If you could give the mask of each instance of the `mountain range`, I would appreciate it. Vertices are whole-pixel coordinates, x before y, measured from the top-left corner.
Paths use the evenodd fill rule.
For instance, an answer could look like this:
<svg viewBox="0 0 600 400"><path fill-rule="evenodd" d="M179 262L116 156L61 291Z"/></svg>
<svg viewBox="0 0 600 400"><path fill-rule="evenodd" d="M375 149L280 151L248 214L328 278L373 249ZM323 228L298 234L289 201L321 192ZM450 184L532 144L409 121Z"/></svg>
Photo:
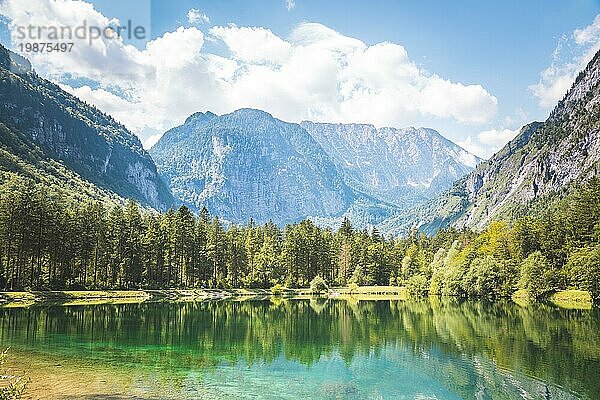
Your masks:
<svg viewBox="0 0 600 400"><path fill-rule="evenodd" d="M546 120L525 125L514 139L485 162L429 128L379 128L366 124L335 124L304 121L299 124L282 121L261 110L241 109L221 116L207 111L194 113L181 125L171 129L146 153L136 136L112 118L37 75L26 59L0 46L0 181L4 186L12 177L19 176L50 188L66 189L75 200L93 199L121 203L130 198L147 207L162 211L183 203L196 212L205 206L211 214L235 223L272 221L281 225L309 217L321 224L336 225L346 216L357 226L375 225L382 232L401 235L416 227L427 234L448 227L481 229L495 219L511 220L547 207L597 174L600 160L600 53L596 54Z"/></svg>
<svg viewBox="0 0 600 400"><path fill-rule="evenodd" d="M374 224L415 203L421 203L448 187L458 178L469 172L481 160L430 129L400 129L388 128L376 129L373 125L315 123L306 121L299 124L284 122L263 111L250 109L243 109L221 116L209 112L192 114L182 125L168 131L150 150L160 173L171 188L175 197L196 210L206 206L208 211L229 221L240 223L252 219L261 223L271 220L279 224L297 221L307 217L334 223L344 216L349 216L359 225Z"/></svg>
<svg viewBox="0 0 600 400"><path fill-rule="evenodd" d="M369 124L334 124L305 121L299 124L315 138L343 173L346 183L353 188L405 208L415 203L432 197L451 186L455 181L468 173L482 160L444 137L433 129L412 127L400 129L386 127L378 129Z"/></svg>

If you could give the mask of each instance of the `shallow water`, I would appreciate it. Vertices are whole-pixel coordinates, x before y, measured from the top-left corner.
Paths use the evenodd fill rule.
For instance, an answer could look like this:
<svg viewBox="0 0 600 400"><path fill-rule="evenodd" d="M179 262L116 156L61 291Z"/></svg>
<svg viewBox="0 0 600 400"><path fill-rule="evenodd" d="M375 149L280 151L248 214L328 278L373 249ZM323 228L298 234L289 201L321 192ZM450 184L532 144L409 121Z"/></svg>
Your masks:
<svg viewBox="0 0 600 400"><path fill-rule="evenodd" d="M12 371L25 372L32 380L28 388L28 398L43 398L246 399L600 399L600 310L565 310L546 305L522 307L512 303L490 303L432 299L404 301L286 300L275 299L263 301L219 301L199 303L154 303L77 306L36 306L19 309L0 309L0 341L3 347L11 346L8 366Z"/></svg>

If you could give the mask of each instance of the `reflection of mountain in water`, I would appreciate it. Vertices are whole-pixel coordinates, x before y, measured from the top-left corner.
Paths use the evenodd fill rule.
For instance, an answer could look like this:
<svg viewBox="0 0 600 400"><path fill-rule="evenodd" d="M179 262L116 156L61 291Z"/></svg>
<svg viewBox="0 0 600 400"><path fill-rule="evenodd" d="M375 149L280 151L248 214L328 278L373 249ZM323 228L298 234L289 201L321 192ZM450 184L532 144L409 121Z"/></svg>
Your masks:
<svg viewBox="0 0 600 400"><path fill-rule="evenodd" d="M462 303L432 299L412 302L390 301L352 303L343 301L284 301L277 305L268 301L254 302L163 303L37 308L0 310L0 341L17 352L35 351L39 357L66 359L74 365L84 359L97 366L109 365L127 370L135 367L138 384L149 389L163 378L182 379L180 397L199 385L205 390L213 387L217 396L267 394L307 392L305 398L391 398L399 393L452 398L504 399L508 398L557 399L575 398L566 389L592 397L600 391L600 350L599 311L560 310L544 306L525 308L510 304Z"/></svg>

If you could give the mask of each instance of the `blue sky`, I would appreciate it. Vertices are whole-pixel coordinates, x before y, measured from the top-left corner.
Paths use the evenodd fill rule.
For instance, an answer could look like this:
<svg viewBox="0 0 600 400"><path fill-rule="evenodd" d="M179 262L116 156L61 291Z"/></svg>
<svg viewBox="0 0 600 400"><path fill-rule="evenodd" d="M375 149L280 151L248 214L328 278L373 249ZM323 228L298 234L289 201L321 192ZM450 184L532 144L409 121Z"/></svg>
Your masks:
<svg viewBox="0 0 600 400"><path fill-rule="evenodd" d="M140 52L133 54L124 47L119 51L84 51L61 58L27 54L40 74L63 84L65 88L114 115L145 140L182 121L187 113L203 108L222 113L241 105L264 108L278 117L295 122L307 118L350 123L354 115L358 122L397 126L420 125L429 126L481 156L489 156L514 135L520 126L532 120L543 120L572 79L600 44L600 0L562 1L324 1L310 0L228 1L210 0L184 1L135 0L127 2L103 0L93 2L88 18L118 18L121 22L131 20L150 29L150 39L167 45L160 48L167 59L174 60L168 71L146 48L147 41L124 41L123 46L134 44ZM0 11L5 18L0 40L14 49L17 44L9 35L18 21L59 20L70 3L61 4L61 13L49 7L22 9L6 0ZM270 87L270 80L253 88L250 82L260 82L281 70L291 71ZM309 74L297 73L293 62L299 55L313 71ZM173 79L187 79L180 97L173 91ZM344 52L343 60L335 59L336 67L320 58ZM268 58L248 53L248 48L270 52ZM110 65L118 66L121 75L109 79ZM200 54L196 60L177 56L192 51ZM383 63L378 71L382 55L395 54ZM327 85L329 80L336 80L339 91ZM87 69L76 61L89 57ZM130 55L135 68L124 67ZM190 18L190 10L207 18ZM360 63L347 60L360 54ZM190 99L188 103L179 103L179 97ZM147 76L158 77L151 85ZM229 76L221 76L221 71L230 70ZM411 70L400 76L394 71ZM358 44L344 38L358 38ZM305 47L315 50L305 55ZM159 89L167 81L170 88Z"/></svg>

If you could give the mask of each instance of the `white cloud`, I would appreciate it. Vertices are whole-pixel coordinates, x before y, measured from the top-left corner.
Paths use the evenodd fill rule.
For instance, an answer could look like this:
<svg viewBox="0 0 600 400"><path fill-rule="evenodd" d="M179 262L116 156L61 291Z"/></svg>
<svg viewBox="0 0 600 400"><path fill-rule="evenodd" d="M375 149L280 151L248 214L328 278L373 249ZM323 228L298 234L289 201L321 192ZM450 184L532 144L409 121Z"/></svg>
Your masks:
<svg viewBox="0 0 600 400"><path fill-rule="evenodd" d="M504 128L505 129L492 129L480 132L478 135L478 138L481 143L488 145L492 148L494 152L498 150L515 137L519 133L519 129L513 130L508 129Z"/></svg>
<svg viewBox="0 0 600 400"><path fill-rule="evenodd" d="M538 83L528 86L533 94L538 100L540 106L546 108L554 106L566 93L570 88L578 73L585 68L594 55L600 48L600 13L590 25L583 28L577 29L569 36L563 36L559 41L558 45L553 53L551 65L540 73L540 79Z"/></svg>
<svg viewBox="0 0 600 400"><path fill-rule="evenodd" d="M494 153L489 151L489 150L470 135L465 138L465 139L455 142L464 149L482 158L487 159Z"/></svg>
<svg viewBox="0 0 600 400"><path fill-rule="evenodd" d="M495 114L497 110L497 99L489 95L485 89L480 85L470 85L466 86L459 83L454 83L434 76L428 78L421 93L421 110L439 117L452 117L461 122L465 122L482 123L490 120ZM472 110L478 110L474 114Z"/></svg>
<svg viewBox="0 0 600 400"><path fill-rule="evenodd" d="M289 11L295 8L296 5L295 0L285 0L285 4L288 11Z"/></svg>
<svg viewBox="0 0 600 400"><path fill-rule="evenodd" d="M540 106L545 108L554 106L566 93L571 86L575 78L575 68L567 68L570 70L565 70L564 68L550 67L541 73L541 79L539 83L530 86L530 89L538 99Z"/></svg>
<svg viewBox="0 0 600 400"><path fill-rule="evenodd" d="M158 134L154 134L149 137L143 142L143 146L145 149L149 149L155 145L160 139L162 137L163 133L156 133Z"/></svg>
<svg viewBox="0 0 600 400"><path fill-rule="evenodd" d="M597 42L600 35L600 14L595 17L595 18L592 24L588 26L581 29L576 29L573 34L574 39L576 43L580 45L587 44L593 44Z"/></svg>
<svg viewBox="0 0 600 400"><path fill-rule="evenodd" d="M521 126L532 120L527 113L522 109L524 108L518 107L512 115L506 115L503 119L503 126Z"/></svg>
<svg viewBox="0 0 600 400"><path fill-rule="evenodd" d="M197 27L180 27L149 42L140 50L121 41L103 38L92 43L76 42L72 53L34 54L31 62L42 75L60 82L77 82L77 78L92 79L98 88L93 90L88 86L69 88L71 92L105 110L144 138L154 135L182 122L193 112L209 110L221 114L243 107L251 107L263 109L284 120L295 121L306 119L337 122L367 122L382 126L406 126L422 120L442 119L467 124L488 123L497 112L498 100L480 85L455 82L426 71L412 61L402 45L386 42L370 45L317 23L303 23L294 28L286 39L264 28L254 27L221 26L210 29L207 36ZM84 21L105 27L110 20L85 2L57 2L50 0L26 3L16 0L6 0L0 4L0 12L11 20L12 25L74 25ZM205 39L226 45L225 51L217 54L205 50Z"/></svg>
<svg viewBox="0 0 600 400"><path fill-rule="evenodd" d="M62 84L61 88L77 97L95 105L104 112L109 114L119 121L127 121L129 129L134 131L138 131L144 128L146 124L146 114L140 109L131 108L131 102L124 99L106 90L100 88L95 90L86 85L76 88Z"/></svg>
<svg viewBox="0 0 600 400"><path fill-rule="evenodd" d="M217 26L210 29L210 34L216 38L222 40L228 47L231 52L234 59L250 63L256 63L269 62L277 64L283 63L289 59L292 51L292 46L287 42L276 36L268 29L253 27L238 27L233 24L226 27Z"/></svg>
<svg viewBox="0 0 600 400"><path fill-rule="evenodd" d="M210 19L205 13L198 9L193 8L188 11L187 16L188 22L191 24L205 23L209 23Z"/></svg>
<svg viewBox="0 0 600 400"><path fill-rule="evenodd" d="M513 130L505 128L499 129L491 129L483 131L477 134L474 139L470 134L466 139L457 142L459 145L472 153L477 155L485 159L489 158L499 150L511 140L515 138L519 133L520 129Z"/></svg>

